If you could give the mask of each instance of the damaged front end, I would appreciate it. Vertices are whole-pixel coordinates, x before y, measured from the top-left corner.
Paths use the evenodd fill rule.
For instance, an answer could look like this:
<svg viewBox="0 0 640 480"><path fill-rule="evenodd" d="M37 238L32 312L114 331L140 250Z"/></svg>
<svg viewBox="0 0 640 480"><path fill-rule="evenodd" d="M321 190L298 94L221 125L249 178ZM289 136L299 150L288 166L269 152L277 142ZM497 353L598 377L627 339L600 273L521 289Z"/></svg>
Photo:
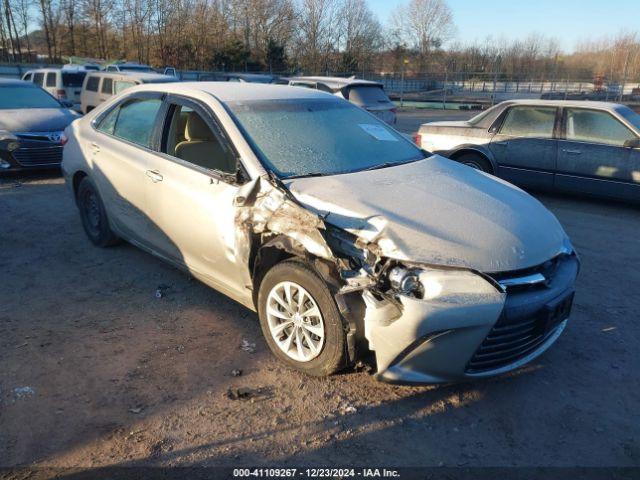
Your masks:
<svg viewBox="0 0 640 480"><path fill-rule="evenodd" d="M472 269L456 266L436 266L412 262L386 231L386 220L380 216L361 218L340 213L339 227L332 220L336 213L324 215L309 210L275 177L268 179L261 177L243 186L236 198L236 253L248 267L244 273L247 287L255 292L265 269L283 258L294 256L303 258L313 264L332 290L345 322L349 361L355 362L359 345L375 353L378 380L402 383L436 383L490 375L513 369L543 352L557 337L564 327L565 318L553 325L553 332L545 331L541 341L512 361L502 362L501 368L489 368L476 372L470 370L469 365L500 322L520 321L519 315L507 312L508 288L493 277ZM570 292L578 269L576 255L568 254L575 262L564 262L562 275L548 284L548 291L534 294L535 299L519 297L528 306L526 322L548 308L548 303ZM496 355L489 349L489 359ZM517 304L514 311L524 308Z"/></svg>

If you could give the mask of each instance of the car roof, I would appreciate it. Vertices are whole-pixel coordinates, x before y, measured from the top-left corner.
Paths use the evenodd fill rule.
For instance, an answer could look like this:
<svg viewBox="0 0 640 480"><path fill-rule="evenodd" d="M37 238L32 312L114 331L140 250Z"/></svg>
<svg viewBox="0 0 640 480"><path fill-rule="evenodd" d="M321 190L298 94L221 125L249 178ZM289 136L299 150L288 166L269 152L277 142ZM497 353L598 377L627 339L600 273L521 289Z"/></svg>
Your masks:
<svg viewBox="0 0 640 480"><path fill-rule="evenodd" d="M34 83L18 79L6 78L0 78L0 87L3 86L20 86L32 88L39 88Z"/></svg>
<svg viewBox="0 0 640 480"><path fill-rule="evenodd" d="M545 100L525 99L523 100L508 100L503 102L499 105L509 106L518 105L541 106L570 107L594 108L615 110L621 107L621 104L610 102L575 100Z"/></svg>
<svg viewBox="0 0 640 480"><path fill-rule="evenodd" d="M147 72L119 71L94 71L87 74L91 76L112 77L131 77L132 79L136 79L144 81L150 81L166 79L176 79L173 76L156 73Z"/></svg>
<svg viewBox="0 0 640 480"><path fill-rule="evenodd" d="M345 78L343 77L315 76L299 76L289 78L290 81L306 81L322 83L333 89L339 89L346 86L361 85L366 85L382 87L382 83L367 80L359 79L352 77Z"/></svg>
<svg viewBox="0 0 640 480"><path fill-rule="evenodd" d="M136 90L141 91L149 90L187 95L197 92L207 93L224 102L255 100L314 99L337 99L329 93L316 90L301 88L295 88L285 85L254 83L240 83L207 81L205 82L182 82L155 84L148 84L136 87Z"/></svg>

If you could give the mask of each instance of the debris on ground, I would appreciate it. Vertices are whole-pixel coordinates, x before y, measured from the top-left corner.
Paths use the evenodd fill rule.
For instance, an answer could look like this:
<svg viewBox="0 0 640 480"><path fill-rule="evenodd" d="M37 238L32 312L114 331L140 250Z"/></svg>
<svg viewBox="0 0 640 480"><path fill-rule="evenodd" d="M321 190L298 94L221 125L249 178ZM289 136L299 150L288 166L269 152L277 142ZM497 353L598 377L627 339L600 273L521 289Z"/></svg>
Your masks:
<svg viewBox="0 0 640 480"><path fill-rule="evenodd" d="M249 353L254 353L256 349L256 344L252 343L245 339L243 339L240 348L244 351L248 352Z"/></svg>
<svg viewBox="0 0 640 480"><path fill-rule="evenodd" d="M16 399L20 399L28 397L35 395L35 391L32 387L28 386L24 386L26 387L18 387L14 388L13 392Z"/></svg>
<svg viewBox="0 0 640 480"><path fill-rule="evenodd" d="M136 406L136 407L129 409L129 412L133 414L137 414L141 413L144 409L144 407L140 406Z"/></svg>
<svg viewBox="0 0 640 480"><path fill-rule="evenodd" d="M168 289L171 288L170 285L162 284L157 287L157 288L155 292L155 297L159 299L164 297Z"/></svg>
<svg viewBox="0 0 640 480"><path fill-rule="evenodd" d="M237 388L228 388L226 395L229 399L234 400L247 400L251 399L253 401L254 398L264 398L262 399L270 398L272 395L271 389L267 387L259 387L254 389L247 387L241 387Z"/></svg>
<svg viewBox="0 0 640 480"><path fill-rule="evenodd" d="M339 407L339 411L341 415L345 415L358 413L357 412L357 408L349 403L347 402L343 402Z"/></svg>
<svg viewBox="0 0 640 480"><path fill-rule="evenodd" d="M241 376L243 372L241 369L233 369L231 373L232 376L237 377Z"/></svg>
<svg viewBox="0 0 640 480"><path fill-rule="evenodd" d="M372 371L372 366L368 363L362 362L364 361L359 360L354 366L354 371L358 372L362 372L369 373Z"/></svg>

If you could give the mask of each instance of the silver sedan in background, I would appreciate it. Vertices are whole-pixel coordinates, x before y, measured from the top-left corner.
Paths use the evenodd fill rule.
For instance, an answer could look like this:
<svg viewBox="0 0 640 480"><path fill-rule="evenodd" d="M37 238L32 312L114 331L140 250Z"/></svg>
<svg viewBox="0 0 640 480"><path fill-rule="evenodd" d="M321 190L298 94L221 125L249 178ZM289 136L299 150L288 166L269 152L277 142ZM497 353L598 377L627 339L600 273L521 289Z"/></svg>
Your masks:
<svg viewBox="0 0 640 480"><path fill-rule="evenodd" d="M415 139L421 148L438 153L472 167L491 173L523 187L585 194L635 202L640 202L640 115L624 105L603 102L526 100L504 102L467 121L434 122L422 124Z"/></svg>
<svg viewBox="0 0 640 480"><path fill-rule="evenodd" d="M555 217L534 198L506 182L435 155L428 155L380 120L341 98L314 90L271 85L200 82L137 86L104 104L68 127L63 166L66 181L75 199L85 231L93 244L104 247L123 239L166 260L258 313L265 340L274 355L290 366L312 375L328 375L352 364L367 350L375 353L377 377L386 381L417 383L444 382L495 375L519 367L548 349L567 325L579 263L569 239Z"/></svg>

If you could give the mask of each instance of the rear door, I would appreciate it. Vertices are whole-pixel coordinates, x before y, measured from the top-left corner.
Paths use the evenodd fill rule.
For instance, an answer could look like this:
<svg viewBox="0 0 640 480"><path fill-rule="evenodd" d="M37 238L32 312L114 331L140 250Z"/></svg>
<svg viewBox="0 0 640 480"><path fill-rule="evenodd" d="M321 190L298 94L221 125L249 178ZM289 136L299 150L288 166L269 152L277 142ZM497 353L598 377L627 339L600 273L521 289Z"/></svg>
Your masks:
<svg viewBox="0 0 640 480"><path fill-rule="evenodd" d="M82 90L82 86L87 72L68 72L62 71L62 84L65 91L67 99L74 104L79 104L81 96Z"/></svg>
<svg viewBox="0 0 640 480"><path fill-rule="evenodd" d="M58 99L65 99L64 95L60 95L65 92L58 88L57 76L57 72L51 71L46 73L45 82L45 89L53 96Z"/></svg>
<svg viewBox="0 0 640 480"><path fill-rule="evenodd" d="M220 125L206 106L186 98L171 95L167 101L167 113L161 143L161 154L155 156L149 166L153 176L146 181L153 223L159 227L152 243L164 254L187 266L189 270L197 274L208 283L225 292L240 292L244 290L243 281L245 270L239 268L236 254L237 228L235 223L236 211L233 202L239 187L237 183L238 155Z"/></svg>
<svg viewBox="0 0 640 480"><path fill-rule="evenodd" d="M557 107L541 106L519 106L511 106L502 116L495 127L497 131L491 140L489 147L498 164L498 176L516 184L526 187L548 189L553 188L553 173L556 167L557 153L557 141L555 136L558 112Z"/></svg>
<svg viewBox="0 0 640 480"><path fill-rule="evenodd" d="M145 245L149 245L154 227L149 217L145 188L150 160L156 154L152 151L158 139L158 116L162 103L161 93L141 93L135 96L129 97L100 117L89 134L89 142L85 147L92 157L92 177L96 182L109 214L110 219L115 222L117 229L130 239L136 240Z"/></svg>
<svg viewBox="0 0 640 480"><path fill-rule="evenodd" d="M565 191L607 196L623 199L640 198L640 168L637 150L625 147L625 142L638 139L637 135L609 111L584 108L565 108L563 116L563 138L559 140L558 166L555 181L556 188Z"/></svg>

